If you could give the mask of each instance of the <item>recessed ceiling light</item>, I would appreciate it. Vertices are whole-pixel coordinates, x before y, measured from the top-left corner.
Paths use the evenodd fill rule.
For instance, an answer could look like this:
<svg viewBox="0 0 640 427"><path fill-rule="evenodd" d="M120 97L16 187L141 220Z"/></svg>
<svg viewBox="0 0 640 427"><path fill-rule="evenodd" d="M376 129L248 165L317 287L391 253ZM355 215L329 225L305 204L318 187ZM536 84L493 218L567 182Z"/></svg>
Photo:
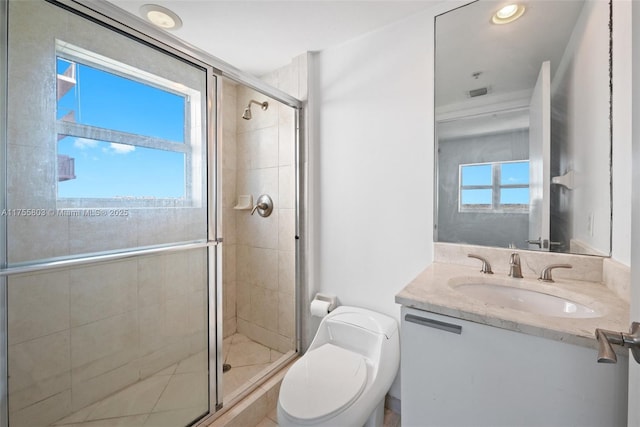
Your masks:
<svg viewBox="0 0 640 427"><path fill-rule="evenodd" d="M140 12L143 17L153 24L161 28L169 30L174 30L178 29L182 26L182 22L178 15L168 9L158 5L152 4L146 4L140 7Z"/></svg>
<svg viewBox="0 0 640 427"><path fill-rule="evenodd" d="M493 24L506 24L512 22L516 20L522 16L525 10L524 5L520 4L510 4L505 6L500 9L493 15L492 20Z"/></svg>

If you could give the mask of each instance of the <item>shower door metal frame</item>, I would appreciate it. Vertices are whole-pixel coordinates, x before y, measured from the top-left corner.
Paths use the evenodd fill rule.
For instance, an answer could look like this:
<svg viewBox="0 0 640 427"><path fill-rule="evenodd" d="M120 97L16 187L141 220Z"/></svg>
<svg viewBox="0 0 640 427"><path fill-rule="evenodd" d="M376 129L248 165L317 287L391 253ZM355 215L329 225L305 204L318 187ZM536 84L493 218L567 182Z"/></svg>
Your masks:
<svg viewBox="0 0 640 427"><path fill-rule="evenodd" d="M223 241L219 235L220 183L220 103L221 77L225 77L259 92L295 109L295 249L296 253L295 286L296 352L302 352L302 332L305 321L302 314L308 298L305 289L305 250L306 184L305 177L306 155L304 133L305 111L302 101L225 62L210 54L182 41L104 0L42 0L59 6L169 53L201 67L206 70L207 91L208 183L208 217L209 223L207 240L109 253L80 258L7 268L6 240L7 236L6 217L0 217L0 427L8 427L7 340L7 277L14 274L125 258L138 255L206 247L208 251L209 269L208 279L209 329L209 347L210 367L209 402L210 411L201 421L208 421L222 406L221 380L222 376L222 259ZM0 36L0 163L6 160L8 33L8 10L9 0L0 0L0 28L5 29ZM6 208L6 177L3 173L0 186L0 209Z"/></svg>
<svg viewBox="0 0 640 427"><path fill-rule="evenodd" d="M2 30L0 36L0 165L6 164L7 129L8 119L7 109L8 99L7 95L8 89L8 0L0 0L0 26ZM8 327L7 304L7 277L1 276L0 281L0 427L8 427ZM0 269L4 269L7 264L7 222L5 216L0 216ZM6 190L7 186L6 171L2 171L0 178L0 209L4 210L6 206Z"/></svg>
<svg viewBox="0 0 640 427"><path fill-rule="evenodd" d="M72 255L59 259L44 260L8 266L7 255L7 222L5 216L0 216L0 427L8 427L8 355L7 284L8 276L46 270L53 270L125 259L138 256L206 248L209 262L207 285L209 302L208 318L210 367L220 365L218 350L219 332L215 325L215 317L221 312L222 304L216 292L216 275L210 271L216 268L216 260L219 256L218 246L221 239L216 238L217 228L216 198L218 194L216 187L217 162L209 159L214 159L218 144L215 130L218 126L217 105L213 101L217 96L216 86L219 79L219 71L210 65L181 51L162 43L131 27L73 1L45 0L48 2L106 27L114 31L187 62L203 70L205 77L207 104L205 122L207 126L207 161L205 169L207 176L208 191L207 218L208 223L207 239L196 240L83 255ZM5 29L0 36L0 151L0 164L5 164L6 159L8 111L7 107L8 71L8 38L9 0L0 0L0 28ZM217 410L219 397L217 387L218 381L217 370L209 370L209 413L202 415L201 420ZM6 171L4 171L0 185L0 209L6 209Z"/></svg>

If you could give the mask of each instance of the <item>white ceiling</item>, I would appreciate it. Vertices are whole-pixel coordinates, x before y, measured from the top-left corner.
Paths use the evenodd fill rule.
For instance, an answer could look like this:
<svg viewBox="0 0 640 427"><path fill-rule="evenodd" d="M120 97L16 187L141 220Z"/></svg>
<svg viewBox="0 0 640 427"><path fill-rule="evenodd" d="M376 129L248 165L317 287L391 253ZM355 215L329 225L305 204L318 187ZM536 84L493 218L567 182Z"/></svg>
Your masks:
<svg viewBox="0 0 640 427"><path fill-rule="evenodd" d="M442 0L382 0L372 1L350 0L294 0L284 1L262 0L255 1L181 0L109 0L115 5L139 17L140 5L151 3L157 4L175 12L183 21L183 27L171 33L175 36L217 57L243 71L260 76L288 64L293 57L308 51L319 51L342 43L431 7Z"/></svg>
<svg viewBox="0 0 640 427"><path fill-rule="evenodd" d="M527 7L524 16L508 25L495 25L490 22L491 16L503 4L504 0L489 0L474 3L439 16L436 21L436 103L437 107L452 106L454 110L465 104L473 104L467 94L471 90L485 87L489 88L489 95L472 100L493 103L498 96L528 94L535 84L541 65L545 61L550 61L552 77L558 68L581 11L586 4L584 0L520 1ZM474 71L481 73L476 79L473 75Z"/></svg>

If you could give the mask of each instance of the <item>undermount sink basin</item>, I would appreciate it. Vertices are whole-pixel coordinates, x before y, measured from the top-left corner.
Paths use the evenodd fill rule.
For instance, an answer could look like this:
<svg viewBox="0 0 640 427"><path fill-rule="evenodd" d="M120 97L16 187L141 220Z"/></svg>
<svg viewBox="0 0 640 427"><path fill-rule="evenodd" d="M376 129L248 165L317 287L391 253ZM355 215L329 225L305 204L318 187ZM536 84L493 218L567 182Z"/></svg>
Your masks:
<svg viewBox="0 0 640 427"><path fill-rule="evenodd" d="M487 283L465 283L455 287L456 290L466 295L482 301L488 304L532 313L554 317L581 318L590 318L602 316L599 312L583 304L565 298L527 289Z"/></svg>

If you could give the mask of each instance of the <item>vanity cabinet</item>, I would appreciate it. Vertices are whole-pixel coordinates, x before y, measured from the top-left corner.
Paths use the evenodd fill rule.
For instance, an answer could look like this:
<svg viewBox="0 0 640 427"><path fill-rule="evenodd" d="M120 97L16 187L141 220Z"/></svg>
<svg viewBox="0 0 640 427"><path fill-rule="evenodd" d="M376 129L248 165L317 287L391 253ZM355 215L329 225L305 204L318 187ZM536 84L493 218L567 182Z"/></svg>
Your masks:
<svg viewBox="0 0 640 427"><path fill-rule="evenodd" d="M618 356L618 364L596 364L597 350L472 322L403 306L401 332L401 407L402 425L407 427L446 426L537 426L615 427L627 425L627 381L628 357Z"/></svg>

